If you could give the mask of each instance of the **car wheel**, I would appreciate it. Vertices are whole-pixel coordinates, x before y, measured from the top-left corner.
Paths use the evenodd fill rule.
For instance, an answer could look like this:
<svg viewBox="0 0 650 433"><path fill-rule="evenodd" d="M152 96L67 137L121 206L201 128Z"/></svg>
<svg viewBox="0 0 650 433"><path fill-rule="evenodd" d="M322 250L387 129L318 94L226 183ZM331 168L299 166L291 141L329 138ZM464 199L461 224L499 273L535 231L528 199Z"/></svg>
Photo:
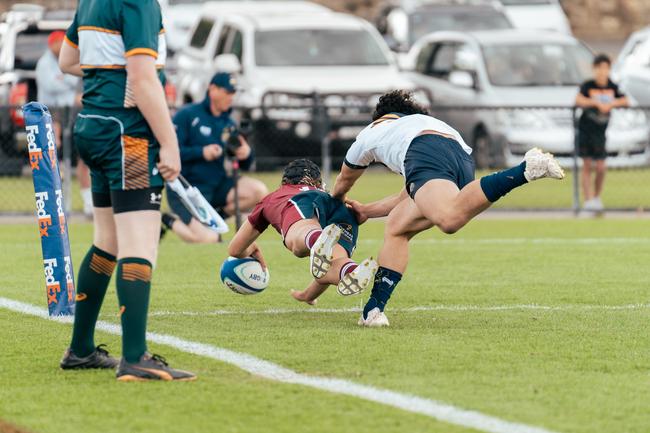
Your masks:
<svg viewBox="0 0 650 433"><path fill-rule="evenodd" d="M477 169L489 168L491 165L490 157L491 139L486 131L482 127L478 127L474 135L473 146L473 150L472 154L474 158L475 164Z"/></svg>

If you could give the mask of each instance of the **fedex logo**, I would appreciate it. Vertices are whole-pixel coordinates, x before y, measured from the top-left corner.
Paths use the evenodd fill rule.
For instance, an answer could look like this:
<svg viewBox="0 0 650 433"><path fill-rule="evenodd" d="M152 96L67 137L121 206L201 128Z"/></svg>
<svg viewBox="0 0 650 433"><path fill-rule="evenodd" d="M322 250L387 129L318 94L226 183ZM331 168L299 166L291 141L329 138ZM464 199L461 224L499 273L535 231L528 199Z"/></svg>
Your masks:
<svg viewBox="0 0 650 433"><path fill-rule="evenodd" d="M48 145L48 152L50 159L52 168L56 167L57 161L56 150L56 146L54 138L54 134L52 124L49 122L45 124L47 132L46 134Z"/></svg>
<svg viewBox="0 0 650 433"><path fill-rule="evenodd" d="M37 146L36 140L36 136L39 132L38 125L31 125L26 127L27 135L27 141L29 158L30 166L32 170L39 170L39 161L43 158L42 153L42 149Z"/></svg>
<svg viewBox="0 0 650 433"><path fill-rule="evenodd" d="M68 302L72 302L74 298L74 286L72 272L72 264L70 256L65 256L64 258L65 268L64 266L65 273L67 294L68 298Z"/></svg>
<svg viewBox="0 0 650 433"><path fill-rule="evenodd" d="M60 286L60 282L56 280L54 274L54 270L57 266L57 262L56 257L52 259L44 259L44 267L46 283L46 288L48 305L54 303L58 303L57 296L61 289Z"/></svg>
<svg viewBox="0 0 650 433"><path fill-rule="evenodd" d="M65 214L63 210L63 197L61 189L55 190L57 210L58 220L59 218L60 233L63 234L65 233Z"/></svg>
<svg viewBox="0 0 650 433"><path fill-rule="evenodd" d="M45 190L44 192L35 192L36 202L37 214L39 229L39 233L41 237L48 237L48 227L51 226L52 222L51 216L49 215L45 209L45 204L48 199L48 194Z"/></svg>

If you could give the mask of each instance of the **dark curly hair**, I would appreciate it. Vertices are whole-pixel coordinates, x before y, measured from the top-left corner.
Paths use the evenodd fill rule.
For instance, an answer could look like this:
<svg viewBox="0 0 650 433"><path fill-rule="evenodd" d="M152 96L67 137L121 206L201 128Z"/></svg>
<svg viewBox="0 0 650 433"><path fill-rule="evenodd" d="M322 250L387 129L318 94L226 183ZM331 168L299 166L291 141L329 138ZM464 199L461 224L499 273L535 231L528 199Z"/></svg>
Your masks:
<svg viewBox="0 0 650 433"><path fill-rule="evenodd" d="M374 121L389 113L399 113L404 115L417 114L428 114L428 110L415 101L411 92L403 90L395 90L381 96L376 106L371 119Z"/></svg>
<svg viewBox="0 0 650 433"><path fill-rule="evenodd" d="M308 159L297 159L290 162L284 169L281 185L306 185L318 188L322 188L322 179L320 169L314 162Z"/></svg>

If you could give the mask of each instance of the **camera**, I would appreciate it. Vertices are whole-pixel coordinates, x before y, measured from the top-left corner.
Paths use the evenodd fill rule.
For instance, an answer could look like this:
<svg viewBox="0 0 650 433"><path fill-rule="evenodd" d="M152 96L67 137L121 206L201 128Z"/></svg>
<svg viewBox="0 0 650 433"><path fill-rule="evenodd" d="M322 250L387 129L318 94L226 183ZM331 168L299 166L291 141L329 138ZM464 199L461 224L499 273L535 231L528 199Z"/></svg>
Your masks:
<svg viewBox="0 0 650 433"><path fill-rule="evenodd" d="M231 125L223 130L222 135L222 140L226 154L227 158L234 158L237 150L241 147L241 142L239 138L240 134L239 129L235 125Z"/></svg>

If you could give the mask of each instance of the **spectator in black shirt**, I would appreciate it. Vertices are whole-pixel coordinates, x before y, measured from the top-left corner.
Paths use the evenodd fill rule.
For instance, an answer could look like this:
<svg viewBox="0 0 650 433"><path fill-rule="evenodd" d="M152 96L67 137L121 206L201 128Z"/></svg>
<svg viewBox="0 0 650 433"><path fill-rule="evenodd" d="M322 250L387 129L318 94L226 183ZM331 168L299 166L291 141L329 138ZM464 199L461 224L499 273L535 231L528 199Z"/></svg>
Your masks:
<svg viewBox="0 0 650 433"><path fill-rule="evenodd" d="M606 170L606 130L608 125L611 109L628 106L628 99L610 79L611 60L606 54L600 54L595 57L593 63L593 70L594 78L583 83L576 98L576 105L584 109L578 124L578 146L579 156L584 159L581 176L583 195L583 209L593 211L603 211L601 196ZM594 165L596 174L593 191L592 189L591 172Z"/></svg>

